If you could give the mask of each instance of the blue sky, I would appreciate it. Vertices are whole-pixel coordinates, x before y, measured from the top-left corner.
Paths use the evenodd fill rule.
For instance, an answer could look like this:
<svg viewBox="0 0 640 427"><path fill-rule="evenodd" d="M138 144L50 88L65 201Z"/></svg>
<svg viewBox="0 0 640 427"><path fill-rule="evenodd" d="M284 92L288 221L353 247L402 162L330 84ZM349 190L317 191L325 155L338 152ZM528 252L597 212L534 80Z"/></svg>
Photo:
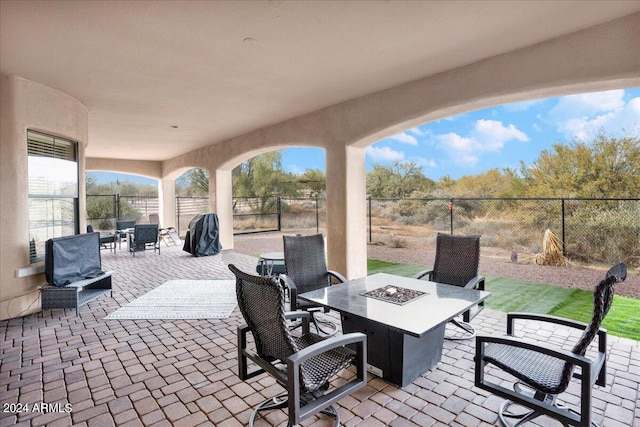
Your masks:
<svg viewBox="0 0 640 427"><path fill-rule="evenodd" d="M435 181L447 175L454 179L467 175L474 175L495 168L519 168L521 160L528 166L538 157L541 151L550 149L555 142L569 144L575 139L589 141L598 131L603 130L612 136L621 136L623 129L636 135L640 134L640 88L573 95L522 102L475 111L421 125L381 140L366 149L367 171L375 164L389 164L394 161L414 161L422 167L425 175ZM312 148L294 148L281 151L283 168L288 172L301 173L310 168L325 170L325 150ZM107 173L89 173L101 182L108 182L117 179L148 183L156 182L145 178Z"/></svg>

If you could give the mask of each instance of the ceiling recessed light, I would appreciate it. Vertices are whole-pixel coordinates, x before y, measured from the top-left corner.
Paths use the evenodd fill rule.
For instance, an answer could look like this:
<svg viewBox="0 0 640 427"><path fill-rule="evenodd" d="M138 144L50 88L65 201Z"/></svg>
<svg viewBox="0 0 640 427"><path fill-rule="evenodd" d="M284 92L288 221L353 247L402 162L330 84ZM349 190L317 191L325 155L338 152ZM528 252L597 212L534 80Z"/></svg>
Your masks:
<svg viewBox="0 0 640 427"><path fill-rule="evenodd" d="M245 43L257 43L257 39L250 37L246 37L248 38L244 38L243 41Z"/></svg>

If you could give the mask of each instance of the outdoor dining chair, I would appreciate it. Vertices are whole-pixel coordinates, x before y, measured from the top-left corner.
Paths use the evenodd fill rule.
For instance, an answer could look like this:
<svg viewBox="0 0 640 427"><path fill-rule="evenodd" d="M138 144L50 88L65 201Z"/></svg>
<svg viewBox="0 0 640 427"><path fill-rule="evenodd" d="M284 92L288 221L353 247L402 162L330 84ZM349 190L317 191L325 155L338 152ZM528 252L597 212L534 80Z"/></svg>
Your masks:
<svg viewBox="0 0 640 427"><path fill-rule="evenodd" d="M462 287L469 289L485 290L485 278L478 275L480 252L480 236L469 236L438 233L436 243L436 254L433 269L420 272L414 278L419 279L426 278L430 281ZM484 301L463 313L461 321L455 318L449 322L464 331L463 335L448 335L444 338L451 340L471 339L476 335L475 328L469 323L484 307Z"/></svg>
<svg viewBox="0 0 640 427"><path fill-rule="evenodd" d="M330 286L333 278L340 283L347 282L346 278L338 272L328 270L326 262L324 239L321 233L308 236L283 236L285 275L280 275L283 285L289 290L291 310L303 309L310 312L312 316L312 321L318 331L330 335L337 332L338 326L332 322L318 319L314 316L314 312L328 312L328 309L298 299L296 295ZM324 331L319 325L330 326L331 331Z"/></svg>
<svg viewBox="0 0 640 427"><path fill-rule="evenodd" d="M129 243L129 250L135 258L135 253L139 251L143 251L148 249L152 249L160 254L160 247L158 229L158 224L136 224L134 227L134 232L128 237L132 240Z"/></svg>
<svg viewBox="0 0 640 427"><path fill-rule="evenodd" d="M102 233L99 238L100 247L105 249L108 248L115 253L116 247L116 235L111 233L103 236ZM87 233L94 233L94 228L90 223L87 227Z"/></svg>
<svg viewBox="0 0 640 427"><path fill-rule="evenodd" d="M600 327L612 304L615 284L625 280L627 273L626 264L618 264L610 269L595 288L593 314L589 324L547 315L524 313L510 313L507 317L507 337L476 336L475 375L475 386L507 399L499 409L499 418L504 426L510 426L507 417L518 421L512 426L519 426L544 414L557 420L565 426L589 427L593 424L591 405L594 384L606 386L607 332ZM584 331L570 351L551 345L549 337L537 342L514 337L515 320L544 322L551 326L559 325ZM579 380L579 387L571 392L567 402L574 402L577 392L579 401L579 410L559 404L556 398L567 390L573 377ZM500 378L499 384L493 381L485 373L490 364L503 372L490 376ZM597 355L593 358L585 356L587 349L597 335ZM530 409L522 413L511 412L510 408L513 403ZM504 385L509 378L510 374L513 391Z"/></svg>
<svg viewBox="0 0 640 427"><path fill-rule="evenodd" d="M321 413L334 417L334 425L339 425L339 416L333 404L364 386L367 382L366 361L366 336L361 333L352 333L328 338L309 332L309 313L304 311L285 312L285 291L276 277L248 275L230 264L229 268L236 277L236 294L239 308L246 323L237 327L238 377L244 381L266 372L273 377L278 384L285 389L286 393L266 400L257 406L249 419L249 426L253 426L259 412L273 409L288 408L288 426L296 425L313 415ZM301 318L306 325L298 337L293 337L286 320ZM332 382L345 369L355 364L355 372L349 380L348 374L342 374L337 382ZM253 338L253 343L249 344L249 332ZM249 361L257 365L249 369Z"/></svg>

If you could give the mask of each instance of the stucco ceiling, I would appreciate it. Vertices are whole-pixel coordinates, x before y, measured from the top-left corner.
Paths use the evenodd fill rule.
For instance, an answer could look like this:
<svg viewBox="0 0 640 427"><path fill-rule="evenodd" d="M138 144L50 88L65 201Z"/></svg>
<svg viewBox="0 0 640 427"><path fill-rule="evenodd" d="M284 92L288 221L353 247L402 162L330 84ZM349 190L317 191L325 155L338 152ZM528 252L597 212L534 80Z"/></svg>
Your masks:
<svg viewBox="0 0 640 427"><path fill-rule="evenodd" d="M605 22L640 10L639 1L460 1L456 2L282 1L257 2L188 1L4 1L0 2L0 71L44 84L80 100L90 112L88 157L163 160L322 108Z"/></svg>

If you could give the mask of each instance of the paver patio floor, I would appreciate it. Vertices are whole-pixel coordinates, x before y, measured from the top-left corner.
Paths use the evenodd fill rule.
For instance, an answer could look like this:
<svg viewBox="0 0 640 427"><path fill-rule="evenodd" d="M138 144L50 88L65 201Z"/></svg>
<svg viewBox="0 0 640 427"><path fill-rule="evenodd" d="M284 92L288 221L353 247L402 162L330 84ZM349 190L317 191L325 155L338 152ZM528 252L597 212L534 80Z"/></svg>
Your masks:
<svg viewBox="0 0 640 427"><path fill-rule="evenodd" d="M236 377L236 327L243 320L237 307L228 319L186 320L103 320L105 316L169 280L233 278L226 265L232 262L245 271L255 271L256 258L232 252L197 259L177 247L163 248L160 256L151 252L138 253L134 259L125 249L114 254L102 250L103 269L113 270L114 297L103 296L82 307L77 317L74 310L47 310L42 318L39 314L0 322L0 426L171 426L246 426L253 407L264 399L281 393L282 389L266 374L243 383ZM473 341L452 342L446 341L441 363L402 390L371 375L365 388L340 402L338 409L344 426L492 426L498 424L496 412L502 400L473 387ZM594 389L594 420L605 426L640 426L640 342L609 336L608 386ZM486 309L472 322L481 333L503 333L506 314ZM258 425L286 425L286 413L279 411L271 414ZM527 332L548 338L552 331L529 323ZM324 426L330 424L325 417L309 419L304 425ZM556 331L553 341L561 345L572 334ZM28 412L14 413L11 404L28 405ZM546 417L536 420L539 426L559 425ZM575 402L575 388L571 388L566 401ZM64 412L68 402L72 412Z"/></svg>

